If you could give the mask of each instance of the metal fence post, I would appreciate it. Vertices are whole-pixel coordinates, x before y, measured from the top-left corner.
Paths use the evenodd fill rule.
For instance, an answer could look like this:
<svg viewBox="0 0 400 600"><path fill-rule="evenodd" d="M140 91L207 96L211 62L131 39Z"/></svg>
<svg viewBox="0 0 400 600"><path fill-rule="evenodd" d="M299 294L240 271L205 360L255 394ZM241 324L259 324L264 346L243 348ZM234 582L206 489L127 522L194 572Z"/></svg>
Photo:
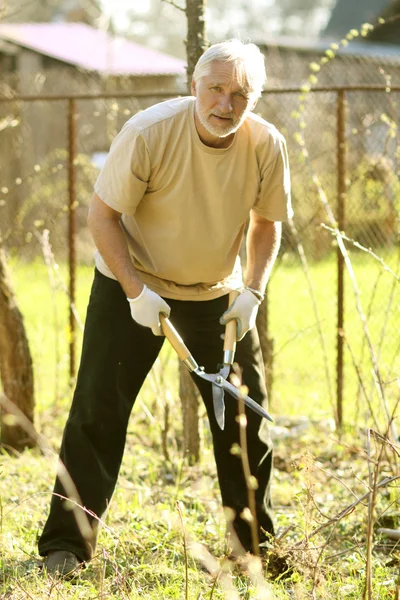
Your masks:
<svg viewBox="0 0 400 600"><path fill-rule="evenodd" d="M65 102L68 113L66 121L68 126L68 154L67 158L68 180L68 216L69 226L68 239L69 261L69 291L71 303L75 301L76 258L75 254L76 232L75 216L76 210L76 133L76 102L86 100L144 98L149 99L149 91L143 91L134 93L130 90L126 92L100 93L88 93L71 95L65 94L14 95L10 96L0 95L0 107L17 102L29 103L38 102ZM313 95L324 93L335 93L337 101L336 119L337 183L338 211L335 216L339 229L345 230L346 175L347 171L347 151L345 146L348 92L360 92L367 93L378 92L387 94L388 90L387 84L372 85L368 84L357 84L357 85L335 86L337 85L313 87L310 91ZM338 425L343 425L343 388L345 383L343 370L344 356L344 345L343 330L345 317L344 310L344 260L338 250L337 259L338 282L337 287L337 348L336 365L337 383L336 396ZM69 312L70 339L69 344L71 377L75 376L75 323L71 304ZM286 94L299 94L304 92L302 86L269 88L263 92L263 97ZM185 94L184 90L172 90L167 92L163 91L152 91L150 95L152 100L179 96ZM390 85L391 94L400 92L400 85ZM3 189L9 190L5 186L0 189L0 205L3 205ZM23 181L18 177L15 185L20 185ZM13 128L13 122L18 123L16 119L10 123ZM25 180L30 184L30 176Z"/></svg>
<svg viewBox="0 0 400 600"><path fill-rule="evenodd" d="M69 331L70 335L69 340L69 371L70 381L75 377L75 348L76 342L75 319L73 311L73 307L75 303L76 260L76 171L75 167L76 149L76 104L75 99L71 98L68 101L68 241L69 263Z"/></svg>
<svg viewBox="0 0 400 600"><path fill-rule="evenodd" d="M347 164L347 155L345 135L346 127L346 91L342 89L338 91L337 102L337 184L338 199L337 220L339 231L344 231L345 227L346 178ZM343 393L344 379L343 366L344 358L343 354L344 346L343 334L344 326L344 258L338 246L337 251L337 360L337 413L338 425L341 430L343 423Z"/></svg>

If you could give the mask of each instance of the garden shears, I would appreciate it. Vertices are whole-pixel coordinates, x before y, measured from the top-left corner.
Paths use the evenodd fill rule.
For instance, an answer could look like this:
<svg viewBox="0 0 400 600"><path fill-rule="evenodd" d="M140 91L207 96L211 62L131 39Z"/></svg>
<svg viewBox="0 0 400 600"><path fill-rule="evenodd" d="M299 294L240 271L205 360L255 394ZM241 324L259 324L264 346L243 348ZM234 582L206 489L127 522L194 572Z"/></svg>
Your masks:
<svg viewBox="0 0 400 600"><path fill-rule="evenodd" d="M177 331L168 318L161 313L160 316L160 322L164 334L176 352L179 358L188 370L203 379L209 382L218 389L218 393L213 392L214 409L216 415L216 419L221 429L224 429L224 414L225 410L224 401L224 392L228 392L231 396L237 400L241 400L250 408L260 416L272 422L273 420L266 410L232 384L223 376L229 373L230 366L229 362L225 363L218 374L209 374L204 371L204 367L199 366ZM234 336L234 341L236 341L236 330ZM236 323L233 319L234 324L236 329ZM224 363L225 361L225 350L224 352ZM226 357L230 356L227 352Z"/></svg>

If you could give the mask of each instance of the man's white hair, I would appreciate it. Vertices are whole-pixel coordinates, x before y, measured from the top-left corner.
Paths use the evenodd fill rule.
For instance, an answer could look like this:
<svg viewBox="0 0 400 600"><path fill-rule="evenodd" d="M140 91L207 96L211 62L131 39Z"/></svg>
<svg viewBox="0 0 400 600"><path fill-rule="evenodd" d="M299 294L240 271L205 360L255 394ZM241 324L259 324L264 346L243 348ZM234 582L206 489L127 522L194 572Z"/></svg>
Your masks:
<svg viewBox="0 0 400 600"><path fill-rule="evenodd" d="M254 43L244 43L238 39L231 39L211 46L205 51L196 64L193 74L193 81L195 82L201 77L205 76L209 73L210 63L214 61L222 61L234 63L235 75L240 85L247 87L252 94L254 93L257 97L261 96L262 88L267 79L265 67L264 57L259 48Z"/></svg>

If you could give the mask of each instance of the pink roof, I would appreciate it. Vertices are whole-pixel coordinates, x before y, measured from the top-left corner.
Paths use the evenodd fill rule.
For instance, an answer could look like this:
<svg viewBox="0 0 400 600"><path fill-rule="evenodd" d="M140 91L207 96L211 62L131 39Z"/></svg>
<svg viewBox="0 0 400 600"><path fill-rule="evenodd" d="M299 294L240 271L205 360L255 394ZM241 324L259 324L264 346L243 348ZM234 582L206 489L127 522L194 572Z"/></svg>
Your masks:
<svg viewBox="0 0 400 600"><path fill-rule="evenodd" d="M168 55L145 47L118 36L112 36L105 32L81 23L30 23L26 24L0 24L0 38L32 50L36 52L76 66L86 70L101 72L103 74L126 75L142 75L171 74L176 75L185 73L185 62L181 60Z"/></svg>

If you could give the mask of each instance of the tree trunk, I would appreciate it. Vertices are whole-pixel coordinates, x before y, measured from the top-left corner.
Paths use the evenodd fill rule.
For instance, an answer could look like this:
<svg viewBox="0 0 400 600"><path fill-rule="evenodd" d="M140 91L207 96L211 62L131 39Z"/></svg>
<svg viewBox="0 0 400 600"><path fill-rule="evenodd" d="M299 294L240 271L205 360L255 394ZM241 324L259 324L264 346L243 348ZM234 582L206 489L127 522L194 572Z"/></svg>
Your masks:
<svg viewBox="0 0 400 600"><path fill-rule="evenodd" d="M180 380L180 387L179 391L181 400L183 423L183 434L184 452L189 464L193 465L199 461L200 453L200 432L198 412L199 404L199 395L196 387L188 371L181 362L179 366Z"/></svg>
<svg viewBox="0 0 400 600"><path fill-rule="evenodd" d="M5 396L18 407L32 424L34 417L34 399L33 366L22 315L18 309L8 273L5 255L3 250L0 246L0 375ZM27 447L33 447L35 443L26 431L16 423L15 417L7 413L5 408L1 408L0 417L1 432L0 439L1 445L20 451Z"/></svg>
<svg viewBox="0 0 400 600"><path fill-rule="evenodd" d="M188 372L184 366L180 363L180 395L182 407L184 439L184 450L185 454L188 458L190 464L198 463L200 452L200 433L198 413L199 395L195 386ZM188 26L186 44L188 65L187 70L187 83L189 92L190 88L192 75L196 62L208 46L206 39L205 26L205 0L187 0L186 5L186 13Z"/></svg>
<svg viewBox="0 0 400 600"><path fill-rule="evenodd" d="M268 332L268 292L266 292L264 300L260 306L257 316L256 325L260 340L261 349L264 361L266 384L270 403L272 396L273 372L273 351L274 343L273 338L269 337Z"/></svg>
<svg viewBox="0 0 400 600"><path fill-rule="evenodd" d="M205 9L206 0L187 0L186 5L186 14L188 26L187 29L187 38L186 42L187 58L188 65L187 70L187 82L188 90L190 90L192 75L197 61L207 48L208 44L206 36Z"/></svg>

